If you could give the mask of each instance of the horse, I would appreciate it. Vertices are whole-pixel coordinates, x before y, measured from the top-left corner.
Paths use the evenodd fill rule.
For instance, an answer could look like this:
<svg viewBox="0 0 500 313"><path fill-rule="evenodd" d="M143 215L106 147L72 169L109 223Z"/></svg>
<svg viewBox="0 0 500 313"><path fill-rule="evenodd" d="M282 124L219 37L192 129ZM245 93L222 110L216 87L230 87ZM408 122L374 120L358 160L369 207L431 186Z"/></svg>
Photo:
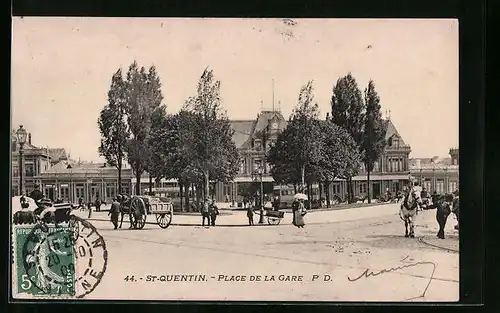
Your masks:
<svg viewBox="0 0 500 313"><path fill-rule="evenodd" d="M445 226L449 215L451 214L452 210L453 194L448 194L437 197L437 202L436 200L435 206L437 210L436 213L436 219L438 223L439 227L438 234L437 232L437 237L441 239L445 239L444 232Z"/></svg>
<svg viewBox="0 0 500 313"><path fill-rule="evenodd" d="M131 211L130 206L132 198L128 197L120 202L120 214L121 216L119 228L122 228L122 225L124 217L127 214L129 216L130 226L129 228L131 228L136 225L135 224L134 217Z"/></svg>
<svg viewBox="0 0 500 313"><path fill-rule="evenodd" d="M457 224L454 228L457 230L459 230L459 196L456 196L453 200L452 206L452 210L451 210L455 215L457 219Z"/></svg>
<svg viewBox="0 0 500 313"><path fill-rule="evenodd" d="M414 238L414 220L413 222L414 217L417 213L418 204L416 195L414 191L407 191L403 198L403 201L400 206L400 210L399 215L401 219L405 222L405 237ZM410 230L408 233L408 224L410 226Z"/></svg>
<svg viewBox="0 0 500 313"><path fill-rule="evenodd" d="M120 214L121 216L119 228L123 227L122 226L123 220L125 215L129 215L130 227L128 228L136 228L137 222L141 215L141 212L132 210L131 207L132 197L128 197L120 203Z"/></svg>

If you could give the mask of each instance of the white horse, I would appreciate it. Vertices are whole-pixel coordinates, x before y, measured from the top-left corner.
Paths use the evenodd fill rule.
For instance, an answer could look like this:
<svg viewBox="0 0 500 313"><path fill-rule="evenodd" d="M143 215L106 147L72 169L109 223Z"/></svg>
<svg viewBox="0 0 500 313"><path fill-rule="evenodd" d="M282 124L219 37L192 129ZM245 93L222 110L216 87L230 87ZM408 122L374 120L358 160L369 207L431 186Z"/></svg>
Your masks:
<svg viewBox="0 0 500 313"><path fill-rule="evenodd" d="M414 191L408 191L404 196L400 206L400 210L399 215L401 219L405 222L405 237L414 238L414 218L417 213L418 205L417 199L416 195ZM410 226L410 230L408 232L408 225Z"/></svg>

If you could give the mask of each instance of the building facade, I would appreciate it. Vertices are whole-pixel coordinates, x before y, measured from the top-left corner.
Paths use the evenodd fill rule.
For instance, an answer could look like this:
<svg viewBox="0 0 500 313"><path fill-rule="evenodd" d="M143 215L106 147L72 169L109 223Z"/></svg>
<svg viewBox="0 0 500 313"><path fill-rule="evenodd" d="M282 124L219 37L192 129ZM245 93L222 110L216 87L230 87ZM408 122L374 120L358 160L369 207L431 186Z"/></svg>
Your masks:
<svg viewBox="0 0 500 313"><path fill-rule="evenodd" d="M24 145L26 180L26 194L33 190L35 184L39 184L44 194L50 198L76 203L81 197L85 202L94 201L98 198L109 203L118 193L118 170L104 163L82 162L71 160L63 149L40 148L31 144L31 135L29 141ZM250 194L260 189L260 179L262 179L265 194L272 195L277 186L270 174L270 167L265 160L266 152L276 140L279 133L286 128L287 121L279 111L271 110L264 110L251 120L230 120L231 126L234 131L233 138L240 155L240 169L234 181L229 183L216 183L213 192L217 201L226 202L241 202ZM374 169L370 174L370 192L373 199L389 191L394 193L402 189L410 177L419 178L426 189L432 192L450 191L458 188L458 164L459 158L458 149L450 149L451 158L442 160L434 159L408 159L411 149L401 137L391 120L385 120L387 146L383 154L375 164ZM19 194L18 146L14 135L12 141L12 188L13 195ZM125 163L122 172L122 193L133 195L137 182L129 165ZM367 196L368 189L366 172L363 165L358 175L353 178L355 196ZM338 180L330 185L330 195L345 199L347 192L346 181ZM176 180L162 180L154 184L154 188L163 188L174 191L178 187ZM149 187L149 176L144 172L139 183L141 192L145 192ZM319 197L318 186L313 186L313 195Z"/></svg>
<svg viewBox="0 0 500 313"><path fill-rule="evenodd" d="M453 148L449 150L450 158L440 158L436 157L430 158L415 158L410 160L410 171L412 176L418 180L425 189L431 193L435 192L439 194L454 192L459 189L459 148Z"/></svg>
<svg viewBox="0 0 500 313"><path fill-rule="evenodd" d="M45 171L49 170L52 165L67 157L63 149L52 149L39 147L32 144L31 134L28 134L27 140L23 146L23 152L24 186L24 190L28 193L34 189L35 184L39 184L41 181L41 176ZM13 196L21 194L20 185L20 145L17 141L17 137L14 130L11 135L11 188L11 192Z"/></svg>
<svg viewBox="0 0 500 313"><path fill-rule="evenodd" d="M270 167L265 161L266 152L276 139L280 131L286 128L287 121L279 111L273 110L264 110L253 120L231 120L231 125L234 131L233 138L240 155L240 170L233 182L226 184L217 182L215 192L217 201L225 201L229 199L234 202L241 202L248 193L248 190L256 190L256 184L260 184L260 178L259 169L261 169L265 194L272 194L274 181L270 173ZM383 154L375 164L374 169L370 174L370 193L372 197L378 197L387 191L396 192L402 189L408 181L410 173L409 166L409 156L411 149L400 136L392 121L385 120L387 146ZM362 166L359 174L353 178L355 196L367 196L368 188L366 169ZM330 187L330 194L345 199L347 192L346 181L337 179ZM313 194L319 197L319 186L313 186Z"/></svg>

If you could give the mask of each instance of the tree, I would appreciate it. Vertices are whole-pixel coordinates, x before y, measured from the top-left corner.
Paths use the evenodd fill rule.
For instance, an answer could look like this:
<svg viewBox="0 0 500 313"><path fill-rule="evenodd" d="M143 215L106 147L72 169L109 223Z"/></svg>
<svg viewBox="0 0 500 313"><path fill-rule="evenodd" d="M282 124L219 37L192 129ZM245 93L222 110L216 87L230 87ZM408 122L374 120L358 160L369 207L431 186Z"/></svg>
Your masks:
<svg viewBox="0 0 500 313"><path fill-rule="evenodd" d="M330 202L329 185L337 178L342 178L356 176L361 162L361 155L356 143L347 131L343 128L331 122L331 119L320 124L321 129L322 153L320 154L321 158L317 167L317 174L318 180L324 184L326 192L327 207L330 207Z"/></svg>
<svg viewBox="0 0 500 313"><path fill-rule="evenodd" d="M131 137L127 142L126 148L128 161L134 172L137 181L135 193L140 195L140 179L143 172L148 169L148 166L151 160L151 155L148 143L151 134L152 116L154 111L160 106L163 99L161 91L161 84L157 75L155 67L152 65L147 73L144 67L139 68L137 62L134 61L129 67L126 80L128 121Z"/></svg>
<svg viewBox="0 0 500 313"><path fill-rule="evenodd" d="M321 144L319 130L318 109L318 105L314 98L313 81L309 81L306 85L302 86L299 95L298 102L289 120L287 127L278 136L277 141L268 152L266 158L268 163L272 165L271 173L275 181L282 183L292 183L295 185L299 184L304 188L306 184L309 185L316 179L316 172L321 153Z"/></svg>
<svg viewBox="0 0 500 313"><path fill-rule="evenodd" d="M381 156L386 146L385 133L385 128L382 119L380 100L380 99L375 89L374 81L370 80L368 86L365 90L365 95L366 115L363 136L363 144L362 149L364 153L364 157L363 161L367 172L368 196L368 203L371 203L370 186L370 172L373 170L374 164Z"/></svg>
<svg viewBox="0 0 500 313"><path fill-rule="evenodd" d="M356 81L352 75L349 73L345 76L338 79L335 86L334 85L331 101L332 112L331 117L332 122L346 129L352 137L360 149L362 149L365 120L365 107L360 89L359 89ZM351 203L353 199L352 177L345 177L348 187L348 194L349 200Z"/></svg>
<svg viewBox="0 0 500 313"><path fill-rule="evenodd" d="M203 184L204 195L209 197L209 183L210 179L232 180L236 176L239 166L239 157L234 143L232 140L233 131L230 126L229 121L225 112L222 107L220 96L220 81L215 80L212 70L206 68L200 78L197 87L197 95L188 99L185 104L184 109L194 115L189 121L188 125L182 125L190 131L186 135L183 147L186 153L190 158L190 165L195 169L202 173L204 181Z"/></svg>
<svg viewBox="0 0 500 313"><path fill-rule="evenodd" d="M108 92L108 103L101 111L98 120L98 125L101 135L101 143L98 149L100 155L105 157L106 162L118 169L118 193L121 194L121 174L124 156L125 156L126 143L129 137L128 127L126 121L127 101L126 86L122 76L122 70L120 69L112 75L110 90Z"/></svg>

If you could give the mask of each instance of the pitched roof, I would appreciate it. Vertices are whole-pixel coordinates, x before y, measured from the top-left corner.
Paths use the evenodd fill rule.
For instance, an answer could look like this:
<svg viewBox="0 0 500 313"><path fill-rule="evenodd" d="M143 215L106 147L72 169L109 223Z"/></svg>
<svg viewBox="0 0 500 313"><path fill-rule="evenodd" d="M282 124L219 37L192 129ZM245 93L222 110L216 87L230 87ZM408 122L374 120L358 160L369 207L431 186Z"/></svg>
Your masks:
<svg viewBox="0 0 500 313"><path fill-rule="evenodd" d="M66 152L64 148L49 148L49 155L51 159L58 160L66 160L67 158Z"/></svg>
<svg viewBox="0 0 500 313"><path fill-rule="evenodd" d="M388 140L392 137L395 136L397 136L400 140L400 146L406 146L406 144L399 133L398 132L395 126L391 120L390 119L386 119L385 121L384 119L386 130L386 134L385 139Z"/></svg>
<svg viewBox="0 0 500 313"><path fill-rule="evenodd" d="M253 128L254 120L232 120L234 121L230 121L231 128L235 131L234 132L232 138L235 143L236 147L239 148L243 146L248 140L250 138L251 132Z"/></svg>
<svg viewBox="0 0 500 313"><path fill-rule="evenodd" d="M285 129L287 122L281 113L277 111L261 111L258 115L256 119L252 120L229 120L232 129L234 130L233 139L237 148L250 147L251 144L250 139L256 134L260 132L266 128L269 123L269 121L274 119L280 121L280 129Z"/></svg>

